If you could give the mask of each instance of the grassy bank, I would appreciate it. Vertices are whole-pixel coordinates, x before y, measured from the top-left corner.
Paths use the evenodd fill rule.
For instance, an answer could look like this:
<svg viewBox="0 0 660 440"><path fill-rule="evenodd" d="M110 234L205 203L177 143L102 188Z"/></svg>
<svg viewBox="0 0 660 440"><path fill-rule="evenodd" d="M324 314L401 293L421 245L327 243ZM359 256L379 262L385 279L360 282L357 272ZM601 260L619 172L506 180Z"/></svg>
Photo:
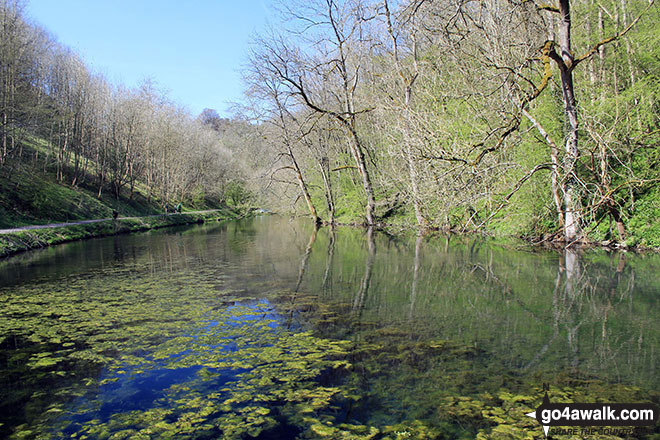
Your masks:
<svg viewBox="0 0 660 440"><path fill-rule="evenodd" d="M124 218L113 220L108 220L92 223L40 229L24 230L0 235L0 258L25 251L77 240L167 227L238 218L240 214L234 210L224 209L203 212Z"/></svg>
<svg viewBox="0 0 660 440"><path fill-rule="evenodd" d="M154 190L150 192L142 182L136 181L132 191L129 185L125 185L118 195L113 193L111 185L106 183L100 193L95 163L90 162L86 172L79 173L78 178L73 179L73 163L71 159L63 164L64 170L63 175L58 178L57 167L54 161L58 151L45 140L36 136L27 136L23 141L21 154L11 158L0 169L0 229L65 222L73 222L91 219L109 218L115 210L123 217L134 217L154 215L163 213L164 201L160 192ZM206 194L202 192L191 198L190 195L170 195L168 202L171 207L182 202L184 211L197 211L235 207L234 199L225 200L217 194Z"/></svg>
<svg viewBox="0 0 660 440"><path fill-rule="evenodd" d="M70 185L71 179L58 180L55 167L51 164L44 166L41 160L30 161L31 158L51 156L56 153L47 142L40 138L32 138L24 145L22 157L12 160L0 169L0 228L10 228L22 226L103 218L110 218L114 209L124 216L144 216L163 212L159 202L147 199L139 187L132 196L124 192L118 197L113 196L107 189L98 197L98 190L90 176L82 177L76 186Z"/></svg>

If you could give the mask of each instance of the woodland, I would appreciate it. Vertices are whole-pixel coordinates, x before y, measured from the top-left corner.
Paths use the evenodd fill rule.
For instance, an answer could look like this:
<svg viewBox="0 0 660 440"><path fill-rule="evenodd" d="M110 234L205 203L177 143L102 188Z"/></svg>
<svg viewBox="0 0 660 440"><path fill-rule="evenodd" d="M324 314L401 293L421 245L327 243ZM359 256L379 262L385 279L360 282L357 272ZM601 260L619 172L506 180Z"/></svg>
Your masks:
<svg viewBox="0 0 660 440"><path fill-rule="evenodd" d="M249 206L309 216L316 223L350 223L379 226L389 225L517 237L570 244L584 241L660 247L660 202L658 182L660 103L660 12L653 0L597 0L544 2L535 0L344 0L282 1L276 23L256 37L244 64L245 97L226 119L210 108L196 116L172 101L149 80L136 90L113 84L87 66L82 58L25 17L21 2L4 0L0 18L0 176L4 182L20 171L47 174L61 184L133 200L135 193L147 203L183 202L199 207L221 204Z"/></svg>

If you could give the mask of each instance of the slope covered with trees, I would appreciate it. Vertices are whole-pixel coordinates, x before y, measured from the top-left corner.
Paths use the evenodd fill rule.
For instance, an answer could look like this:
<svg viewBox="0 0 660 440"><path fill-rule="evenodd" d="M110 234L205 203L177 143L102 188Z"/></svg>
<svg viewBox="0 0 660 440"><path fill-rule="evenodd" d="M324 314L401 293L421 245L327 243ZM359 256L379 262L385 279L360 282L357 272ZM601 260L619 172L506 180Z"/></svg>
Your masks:
<svg viewBox="0 0 660 440"><path fill-rule="evenodd" d="M660 10L653 0L593 0L584 2L519 0L453 1L413 0L315 0L282 2L280 27L258 38L246 69L248 112L258 123L264 152L255 166L261 170L263 188L273 203L306 210L315 221L356 221L368 224L396 222L461 231L484 231L574 242L583 239L660 246L658 148L659 139Z"/></svg>
<svg viewBox="0 0 660 440"><path fill-rule="evenodd" d="M231 136L224 133L215 121L217 114L209 110L196 119L186 110L173 103L148 80L135 90L112 84L103 76L91 70L79 56L24 16L22 1L1 0L0 10L0 226L7 226L82 218L109 217L113 208L125 215L161 212L164 205L183 202L186 207L201 208L243 203L248 195L243 187L244 168L234 156L239 144L243 143L241 128L246 123L223 121L233 127Z"/></svg>
<svg viewBox="0 0 660 440"><path fill-rule="evenodd" d="M245 69L246 98L240 109L242 119L228 121L209 109L196 118L170 100L149 81L134 89L114 85L88 67L81 58L24 17L20 0L2 0L0 23L0 215L5 225L39 222L47 211L53 220L106 215L113 206L128 214L152 212L171 202L199 208L251 202L274 209L307 212L315 222L354 222L366 224L398 224L457 231L473 231L575 242L583 239L660 247L659 124L660 11L654 1L590 0L585 2L520 0L341 0L281 1L281 20L274 29L257 37Z"/></svg>

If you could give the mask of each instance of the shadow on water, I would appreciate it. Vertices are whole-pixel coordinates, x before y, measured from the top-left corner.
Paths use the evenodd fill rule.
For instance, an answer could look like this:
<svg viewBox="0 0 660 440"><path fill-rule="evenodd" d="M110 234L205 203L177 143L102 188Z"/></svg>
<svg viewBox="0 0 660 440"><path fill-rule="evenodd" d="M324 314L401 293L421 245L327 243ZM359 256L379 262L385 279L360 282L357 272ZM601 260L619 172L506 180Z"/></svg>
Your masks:
<svg viewBox="0 0 660 440"><path fill-rule="evenodd" d="M312 223L270 217L79 242L7 260L0 265L0 295L4 306L0 313L0 435L12 438L56 438L62 434L105 438L124 431L128 435L175 435L185 438L342 438L398 438L396 432L429 438L485 437L509 430L515 439L537 426L525 423L523 413L539 404L541 383L550 383L557 398L657 401L659 328L660 256L567 251L563 253L521 251L480 239L452 236L391 236L372 229L313 227Z"/></svg>
<svg viewBox="0 0 660 440"><path fill-rule="evenodd" d="M145 253L154 252L154 247L167 243L171 246L176 246L176 241L172 237L181 237L199 228L195 225L186 225L157 230L115 236L103 237L73 242L22 253L12 257L0 260L0 286L8 287L17 284L46 280L117 265L136 262ZM222 228L222 225L206 226L210 229Z"/></svg>

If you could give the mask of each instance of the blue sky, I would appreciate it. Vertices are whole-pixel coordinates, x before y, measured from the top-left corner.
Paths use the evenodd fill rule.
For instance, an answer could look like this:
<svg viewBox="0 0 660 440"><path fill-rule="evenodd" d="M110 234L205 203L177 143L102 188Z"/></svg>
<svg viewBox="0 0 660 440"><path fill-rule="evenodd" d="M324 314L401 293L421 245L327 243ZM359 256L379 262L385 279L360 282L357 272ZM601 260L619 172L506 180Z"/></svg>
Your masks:
<svg viewBox="0 0 660 440"><path fill-rule="evenodd" d="M273 0L193 0L185 1L163 0L29 0L26 12L34 21L47 29L62 43L77 51L95 71L103 73L112 83L122 83L131 87L137 86L146 78L151 78L163 89L167 91L170 98L197 114L207 107L217 109L221 115L228 115L229 102L241 101L242 86L239 70L245 62L250 36L266 27L268 20L273 21Z"/></svg>

